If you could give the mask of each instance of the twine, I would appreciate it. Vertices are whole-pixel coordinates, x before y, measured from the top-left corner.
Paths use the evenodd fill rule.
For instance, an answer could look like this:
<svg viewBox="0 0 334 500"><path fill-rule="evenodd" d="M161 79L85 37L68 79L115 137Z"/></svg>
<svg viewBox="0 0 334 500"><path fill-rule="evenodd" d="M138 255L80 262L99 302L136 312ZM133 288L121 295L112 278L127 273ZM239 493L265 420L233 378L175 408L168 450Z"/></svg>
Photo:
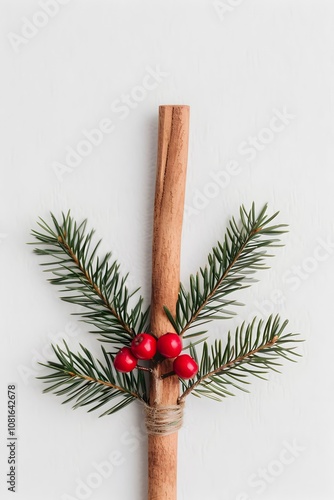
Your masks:
<svg viewBox="0 0 334 500"><path fill-rule="evenodd" d="M162 436L171 434L178 431L181 428L183 420L183 412L184 404L183 402L177 405L161 406L154 406L144 405L145 409L145 421L148 434L154 435L158 435Z"/></svg>

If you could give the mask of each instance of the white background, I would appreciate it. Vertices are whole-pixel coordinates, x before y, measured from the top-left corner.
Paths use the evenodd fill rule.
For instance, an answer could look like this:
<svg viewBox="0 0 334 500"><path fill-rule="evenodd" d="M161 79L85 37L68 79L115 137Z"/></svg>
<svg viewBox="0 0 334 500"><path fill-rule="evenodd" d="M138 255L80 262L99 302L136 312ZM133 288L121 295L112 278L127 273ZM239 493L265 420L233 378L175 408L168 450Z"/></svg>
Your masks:
<svg viewBox="0 0 334 500"><path fill-rule="evenodd" d="M227 219L244 203L248 208L254 199L259 208L268 201L270 213L280 209L279 221L290 224L290 231L267 272L262 272L259 283L236 298L248 303L235 321L211 326L211 336L217 336L249 317L277 312L290 319L289 329L301 333L306 342L299 348L304 357L296 364L285 363L280 374L271 374L269 382L252 380L251 392L217 403L190 397L187 402L185 425L179 435L179 500L329 500L334 498L332 323L334 254L333 176L334 3L323 0L227 0L215 6L213 1L112 1L64 0L56 13L41 16L43 0L2 1L0 17L1 35L1 153L1 416L0 467L1 499L14 498L6 489L7 456L6 443L6 386L11 382L18 384L18 483L16 500L63 500L85 498L96 500L145 500L146 483L146 442L140 429L142 414L135 404L113 416L97 419L97 415L65 406L53 395L41 395L42 383L34 378L44 372L35 362L49 358L49 343L66 337L74 350L80 341L97 352L100 344L72 314L73 308L58 299L58 289L49 285L28 242L38 215L48 219L49 210L58 215L70 208L75 219L87 218L103 241L103 250L112 249L130 278L131 288L139 284L149 302L152 210L154 191L158 104L190 104L191 108L189 170L186 195L187 215L183 230L182 281L204 264L208 251L223 234ZM59 175L59 163L65 165L66 152L85 139L83 131L91 130L108 117L116 127L76 165ZM107 461L117 451L121 462L106 479L96 474L96 465ZM121 113L118 103L132 93L131 101ZM273 120L277 110L289 117L280 122ZM149 79L146 75L157 68L163 76ZM145 82L150 84L151 90L137 90ZM255 137L257 146L246 146ZM219 173L220 185L212 178ZM234 170L227 173L233 160Z"/></svg>

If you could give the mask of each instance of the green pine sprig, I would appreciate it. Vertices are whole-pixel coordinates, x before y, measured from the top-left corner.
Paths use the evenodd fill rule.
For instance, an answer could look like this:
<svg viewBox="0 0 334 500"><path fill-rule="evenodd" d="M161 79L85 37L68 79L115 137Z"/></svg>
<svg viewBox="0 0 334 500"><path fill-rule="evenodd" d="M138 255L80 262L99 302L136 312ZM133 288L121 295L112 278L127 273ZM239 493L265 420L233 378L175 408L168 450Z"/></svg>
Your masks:
<svg viewBox="0 0 334 500"><path fill-rule="evenodd" d="M282 335L289 321L281 322L280 317L271 315L265 323L254 318L250 324L242 323L233 336L229 331L226 343L219 339L210 347L207 342L203 343L202 355L199 357L196 346L190 346L190 353L198 363L200 369L194 379L187 381L181 381L184 391L180 398L180 402L191 393L196 396L205 396L219 401L229 395L235 395L230 391L235 388L248 392L243 385L250 384L248 380L250 375L265 379L266 374L270 371L279 371L277 367L281 366L280 358L293 361L295 356L300 356L295 351L297 341L296 334L290 333Z"/></svg>
<svg viewBox="0 0 334 500"><path fill-rule="evenodd" d="M175 318L166 307L165 312L176 330L180 335L184 335L188 329L199 326L216 319L228 319L236 313L229 308L233 306L243 305L229 297L234 292L247 287L256 281L252 276L256 271L266 269L266 258L273 256L266 251L271 248L280 246L278 236L285 232L286 224L271 225L272 220L276 218L278 212L271 216L266 215L267 205L257 215L254 203L250 211L246 211L244 205L240 209L240 220L239 224L233 217L229 222L223 242L218 242L209 254L207 265L200 269L195 276L190 275L189 292L181 283L176 308L176 314ZM191 337L206 333L206 330L186 335L185 337Z"/></svg>
<svg viewBox="0 0 334 500"><path fill-rule="evenodd" d="M89 412L99 409L107 404L109 408L100 415L102 416L112 414L136 400L147 401L147 388L144 374L140 369L125 375L114 370L113 361L114 357L101 346L103 355L103 362L95 358L88 349L81 345L81 352L76 354L72 352L64 340L64 348L57 346L52 346L58 361L49 361L45 364L40 363L52 372L39 378L49 385L43 392L52 392L59 396L65 396L63 403L74 402L73 409L85 406L90 406Z"/></svg>
<svg viewBox="0 0 334 500"><path fill-rule="evenodd" d="M134 303L138 290L130 293L126 285L127 276L121 277L117 261L110 261L111 253L107 253L102 259L97 256L97 251L101 240L92 246L94 231L86 232L87 221L85 219L80 225L68 214L63 216L60 224L52 213L51 216L53 224L52 229L42 218L38 223L42 231L33 230L32 234L37 241L38 247L34 250L37 255L46 256L48 261L41 263L53 276L49 281L53 284L61 287L61 297L64 301L82 306L86 311L79 313L85 322L94 325L93 333L100 333L104 341L122 345L130 342L137 332L145 331L148 322L149 310L143 310L143 299L140 295Z"/></svg>

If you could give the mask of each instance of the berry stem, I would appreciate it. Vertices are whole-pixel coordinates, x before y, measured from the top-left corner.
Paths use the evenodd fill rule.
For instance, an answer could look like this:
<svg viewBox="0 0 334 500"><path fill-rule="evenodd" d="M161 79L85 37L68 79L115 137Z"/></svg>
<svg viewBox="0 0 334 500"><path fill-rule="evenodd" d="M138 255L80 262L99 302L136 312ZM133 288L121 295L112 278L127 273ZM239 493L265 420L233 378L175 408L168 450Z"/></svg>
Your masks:
<svg viewBox="0 0 334 500"><path fill-rule="evenodd" d="M165 379L173 375L175 375L175 372L174 371L170 371L166 373L161 375L159 378L161 379Z"/></svg>
<svg viewBox="0 0 334 500"><path fill-rule="evenodd" d="M137 369L148 372L152 373L153 372L152 368L145 367L143 366L137 365Z"/></svg>

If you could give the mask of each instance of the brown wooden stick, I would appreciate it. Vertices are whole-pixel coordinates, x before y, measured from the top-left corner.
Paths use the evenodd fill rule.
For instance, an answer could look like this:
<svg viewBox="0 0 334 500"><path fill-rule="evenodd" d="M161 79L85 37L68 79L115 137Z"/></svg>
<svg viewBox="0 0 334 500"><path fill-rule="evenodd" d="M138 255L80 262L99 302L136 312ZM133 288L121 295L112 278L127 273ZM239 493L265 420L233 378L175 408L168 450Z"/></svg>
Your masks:
<svg viewBox="0 0 334 500"><path fill-rule="evenodd" d="M152 332L158 337L167 332L174 331L162 307L167 306L174 315L180 282L180 257L182 224L183 218L188 148L189 122L189 106L172 105L159 107L159 127L157 172L154 217L153 241L151 317ZM166 436L148 435L148 472L149 476L148 495L148 500L176 500L177 494L177 432ZM161 380L161 375L172 370L172 361L166 359L154 369L151 376L150 395L150 406L157 406L176 405L179 394L179 382L176 375Z"/></svg>

